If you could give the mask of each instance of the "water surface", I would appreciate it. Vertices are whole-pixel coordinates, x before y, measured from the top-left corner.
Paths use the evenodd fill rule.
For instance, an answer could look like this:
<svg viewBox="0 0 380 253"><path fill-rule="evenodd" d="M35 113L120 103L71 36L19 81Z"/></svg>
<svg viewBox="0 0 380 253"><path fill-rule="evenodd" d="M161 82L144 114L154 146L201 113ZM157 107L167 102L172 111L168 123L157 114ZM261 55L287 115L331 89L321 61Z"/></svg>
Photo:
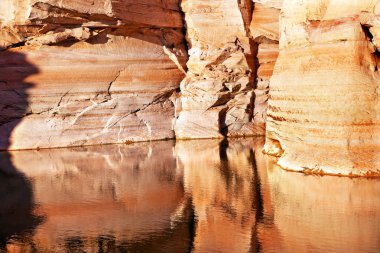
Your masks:
<svg viewBox="0 0 380 253"><path fill-rule="evenodd" d="M176 143L171 141L133 144L33 151L24 151L0 154L0 252L206 252L380 252L380 180L372 179L310 176L284 171L277 167L274 160L263 155L261 151L263 139L237 139L227 141L211 140L181 141Z"/></svg>

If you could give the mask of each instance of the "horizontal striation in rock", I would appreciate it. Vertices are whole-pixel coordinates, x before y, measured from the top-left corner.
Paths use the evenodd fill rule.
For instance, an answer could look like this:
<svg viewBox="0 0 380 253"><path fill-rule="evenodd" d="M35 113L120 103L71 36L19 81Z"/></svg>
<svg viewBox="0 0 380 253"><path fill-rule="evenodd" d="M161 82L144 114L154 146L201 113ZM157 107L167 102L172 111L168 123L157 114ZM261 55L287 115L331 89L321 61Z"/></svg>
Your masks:
<svg viewBox="0 0 380 253"><path fill-rule="evenodd" d="M297 10L284 10L280 52L271 80L268 111L266 152L279 156L279 165L286 169L311 173L356 176L375 176L380 174L380 122L379 117L380 105L378 101L380 77L377 67L377 54L372 35L367 30L367 24L361 22L360 12L351 17L353 5L342 4L342 9L348 10L339 16L331 16L331 9L337 0L328 5L316 7L307 1ZM307 4L311 4L314 10L325 10L310 15ZM304 23L303 9L307 18L315 20ZM366 10L365 5L358 4L362 11Z"/></svg>
<svg viewBox="0 0 380 253"><path fill-rule="evenodd" d="M187 54L182 31L182 16L177 1L144 1L137 3L130 1L66 1L59 3L50 0L29 2L29 13L22 12L17 6L24 3L15 0L8 3L9 10L15 8L13 12L4 10L5 6L0 7L3 21L2 33L8 34L7 39L0 38L0 46L13 48L0 52L0 109L2 113L0 117L0 149L29 149L130 142L174 138L172 123L175 114L174 103L175 94L183 77ZM127 15L123 10L129 6L128 10L136 14Z"/></svg>
<svg viewBox="0 0 380 253"><path fill-rule="evenodd" d="M254 8L252 21L250 25L251 35L253 37L257 40L261 39L263 40L267 39L275 41L279 41L279 21L280 9L269 6L265 4L255 3Z"/></svg>
<svg viewBox="0 0 380 253"><path fill-rule="evenodd" d="M257 44L257 60L258 64L256 84L255 90L254 119L255 133L265 136L267 103L270 83L270 79L273 73L274 66L278 56L279 46L278 47L279 33L279 17L282 0L274 1L265 1L255 0L253 15L252 21L250 25L250 34L251 36Z"/></svg>

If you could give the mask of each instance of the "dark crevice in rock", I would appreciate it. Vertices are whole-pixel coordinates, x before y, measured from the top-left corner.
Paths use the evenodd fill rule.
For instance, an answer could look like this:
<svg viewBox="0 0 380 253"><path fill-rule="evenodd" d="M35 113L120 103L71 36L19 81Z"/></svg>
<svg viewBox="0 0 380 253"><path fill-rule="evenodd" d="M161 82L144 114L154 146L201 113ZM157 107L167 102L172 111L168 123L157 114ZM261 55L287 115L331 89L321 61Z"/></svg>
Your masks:
<svg viewBox="0 0 380 253"><path fill-rule="evenodd" d="M185 17L185 15L184 10L183 12L181 5L182 7L182 0L179 0L179 6L180 12L182 19L183 26L182 30L183 38L183 43L185 46L185 50L188 52L191 47L191 43L187 36L187 25Z"/></svg>
<svg viewBox="0 0 380 253"><path fill-rule="evenodd" d="M121 70L119 70L116 75L114 79L108 84L107 93L107 101L112 99L112 97L111 90L112 86L120 76L123 71L125 70L123 69Z"/></svg>
<svg viewBox="0 0 380 253"><path fill-rule="evenodd" d="M251 1L245 1L242 9L242 0L238 0L242 16L245 23L246 34L249 39L250 50L250 54L246 55L247 59L251 72L249 75L251 85L251 89L254 90L257 85L257 77L258 61L257 57L258 51L258 45L255 41L251 39L250 34L250 25L252 21L253 17L253 11L255 7L255 3ZM253 91L249 108L245 111L247 111L249 116L249 121L252 122L254 117L255 94Z"/></svg>
<svg viewBox="0 0 380 253"><path fill-rule="evenodd" d="M372 27L365 24L361 24L361 26L367 38L369 38L370 41L372 41L373 37L372 33L370 31L370 27Z"/></svg>
<svg viewBox="0 0 380 253"><path fill-rule="evenodd" d="M107 35L110 31L110 29L104 29L102 30L98 30L96 35L91 36L90 38L86 40L86 43L88 43L92 45L102 44L106 44L110 39Z"/></svg>
<svg viewBox="0 0 380 253"><path fill-rule="evenodd" d="M226 122L226 120L228 108L223 108L219 113L219 125L220 133L225 137L229 136L228 135L228 126Z"/></svg>
<svg viewBox="0 0 380 253"><path fill-rule="evenodd" d="M258 86L258 71L260 64L259 65L258 52L258 48L259 44L255 42L252 42L251 45L251 49L253 61L254 66L252 70L253 82L253 89L256 89ZM255 104L256 96L255 92L253 92L252 101L251 100L252 106L251 120L253 120L254 116Z"/></svg>
<svg viewBox="0 0 380 253"><path fill-rule="evenodd" d="M79 42L81 41L75 38L71 37L67 39L59 42L57 43L51 43L46 45L52 46L69 47L70 47Z"/></svg>
<svg viewBox="0 0 380 253"><path fill-rule="evenodd" d="M190 41L187 37L187 25L185 17L185 15L184 10L183 12L181 5L182 7L182 0L179 0L178 3L179 12L180 12L182 19L182 23L183 25L181 31L180 29L182 36L182 41L181 39L183 46L184 44L184 50L186 51L186 55L188 53L190 48L191 48L191 45L189 45ZM182 66L185 72L187 72L188 71L186 63L185 66ZM181 92L179 87L179 93ZM189 60L188 57L187 60Z"/></svg>
<svg viewBox="0 0 380 253"><path fill-rule="evenodd" d="M380 63L380 51L378 50L377 50L373 53L375 58L376 63L375 67L375 71L379 71Z"/></svg>
<svg viewBox="0 0 380 253"><path fill-rule="evenodd" d="M374 47L374 51L372 54L374 58L374 70L375 72L379 71L378 67L380 58L380 53L378 49L376 47L373 41L374 39L374 37L370 30L371 26L366 24L361 24L361 26L365 35L373 46Z"/></svg>
<svg viewBox="0 0 380 253"><path fill-rule="evenodd" d="M6 48L2 48L1 51L2 51L12 48L16 48L20 47L25 46L25 41L20 41L22 42L15 43L11 45Z"/></svg>

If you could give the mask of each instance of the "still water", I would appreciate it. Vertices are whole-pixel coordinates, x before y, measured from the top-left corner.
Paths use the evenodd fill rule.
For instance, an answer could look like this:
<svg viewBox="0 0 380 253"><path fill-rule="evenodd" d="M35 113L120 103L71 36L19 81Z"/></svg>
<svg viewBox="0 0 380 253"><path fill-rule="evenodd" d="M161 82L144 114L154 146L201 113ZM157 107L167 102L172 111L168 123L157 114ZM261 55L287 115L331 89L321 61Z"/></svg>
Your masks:
<svg viewBox="0 0 380 253"><path fill-rule="evenodd" d="M297 173L285 172L277 167L274 160L261 153L263 139L237 139L228 141L206 140L171 142L173 141L64 149L0 153L0 252L380 252L380 180L372 179L309 176Z"/></svg>

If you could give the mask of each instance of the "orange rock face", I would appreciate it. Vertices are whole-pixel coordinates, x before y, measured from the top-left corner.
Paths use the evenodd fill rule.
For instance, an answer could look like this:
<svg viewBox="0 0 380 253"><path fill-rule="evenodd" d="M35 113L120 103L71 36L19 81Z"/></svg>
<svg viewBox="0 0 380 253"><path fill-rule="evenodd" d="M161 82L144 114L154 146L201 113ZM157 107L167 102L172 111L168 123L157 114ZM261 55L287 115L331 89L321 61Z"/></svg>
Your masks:
<svg viewBox="0 0 380 253"><path fill-rule="evenodd" d="M170 139L218 138L257 135L267 135L265 152L279 157L279 164L286 169L311 173L358 176L371 176L380 174L379 102L380 64L380 0L351 1L337 0L182 0L90 0L29 0L4 0L0 8L0 149L31 149Z"/></svg>
<svg viewBox="0 0 380 253"><path fill-rule="evenodd" d="M189 49L188 74L181 84L181 110L175 125L176 136L181 139L192 138L220 138L224 136L240 136L253 134L253 126L252 121L253 81L252 76L253 60L251 48L251 42L248 35L248 29L251 18L251 2L230 0L226 1L216 0L187 0L182 2L182 7L185 14L185 19L187 26L187 37L189 41Z"/></svg>
<svg viewBox="0 0 380 253"><path fill-rule="evenodd" d="M380 1L356 1L350 2L335 0L337 1L285 1L283 6L280 30L280 52L270 84L270 96L268 112L266 152L280 156L279 164L286 169L313 173L370 176L380 174L380 151L379 104L378 100L380 79L378 68L378 42L379 17L377 12Z"/></svg>
<svg viewBox="0 0 380 253"><path fill-rule="evenodd" d="M0 111L0 149L26 149L128 142L173 138L172 121L174 117L174 100L170 98L175 92L184 76L183 72L187 58L185 47L181 12L177 1L106 1L102 0L90 1L14 1L3 2L0 8L1 31L0 47L14 47L0 53Z"/></svg>
<svg viewBox="0 0 380 253"><path fill-rule="evenodd" d="M250 32L251 36L257 44L257 58L258 64L256 85L255 89L254 118L255 134L265 135L266 120L266 116L270 79L272 75L274 66L278 56L279 26L279 18L282 0L272 1L265 1L255 0L252 23L250 25Z"/></svg>

